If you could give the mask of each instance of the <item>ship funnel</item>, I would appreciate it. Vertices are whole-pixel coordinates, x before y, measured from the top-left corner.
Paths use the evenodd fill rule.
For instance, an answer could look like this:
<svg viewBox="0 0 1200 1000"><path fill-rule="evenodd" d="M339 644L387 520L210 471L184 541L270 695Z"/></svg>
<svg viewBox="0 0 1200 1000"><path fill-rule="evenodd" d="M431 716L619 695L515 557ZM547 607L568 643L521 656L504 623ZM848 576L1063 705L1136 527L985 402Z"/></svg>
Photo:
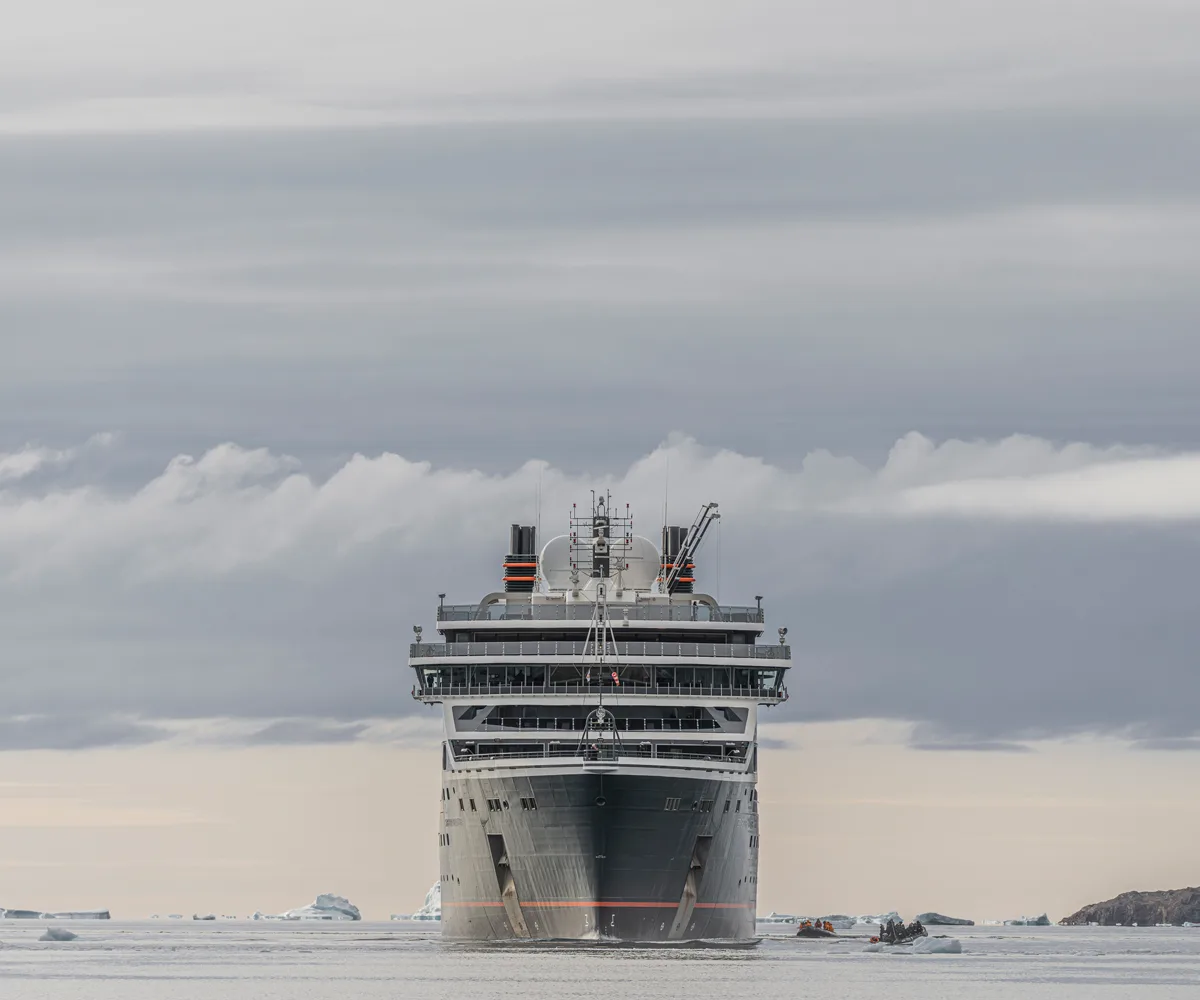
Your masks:
<svg viewBox="0 0 1200 1000"><path fill-rule="evenodd" d="M504 562L504 591L512 593L530 593L534 590L537 577L536 530L535 526L524 526L515 523L511 526L510 543L510 550Z"/></svg>
<svg viewBox="0 0 1200 1000"><path fill-rule="evenodd" d="M664 579L670 577L688 534L688 529L682 526L672 525L663 527L662 546L662 559L661 572ZM694 560L685 556L685 561L676 577L676 583L672 589L672 593L692 593L694 588L695 568Z"/></svg>

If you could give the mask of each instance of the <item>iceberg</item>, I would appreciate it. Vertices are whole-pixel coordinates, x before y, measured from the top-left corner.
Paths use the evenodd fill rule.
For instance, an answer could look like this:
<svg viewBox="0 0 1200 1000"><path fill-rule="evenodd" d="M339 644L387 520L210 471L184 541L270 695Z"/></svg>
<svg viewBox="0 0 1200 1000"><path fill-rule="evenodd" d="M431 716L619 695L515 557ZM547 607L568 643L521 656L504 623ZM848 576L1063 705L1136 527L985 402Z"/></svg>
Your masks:
<svg viewBox="0 0 1200 1000"><path fill-rule="evenodd" d="M441 884L439 879L427 892L422 906L416 911L410 915L398 914L391 914L391 920L435 921L441 921Z"/></svg>
<svg viewBox="0 0 1200 1000"><path fill-rule="evenodd" d="M1005 926L1051 926L1051 922L1046 913L1036 917L1023 916L1018 919L1006 920L1003 922Z"/></svg>
<svg viewBox="0 0 1200 1000"><path fill-rule="evenodd" d="M82 911L66 911L42 914L44 919L85 920L107 920L111 919L109 910L84 910Z"/></svg>
<svg viewBox="0 0 1200 1000"><path fill-rule="evenodd" d="M105 920L110 919L110 914L108 910L89 910L54 912L36 910L4 908L0 906L0 919L69 919L73 920L82 919Z"/></svg>
<svg viewBox="0 0 1200 1000"><path fill-rule="evenodd" d="M923 924L929 926L974 926L975 922L969 919L949 917L934 911L918 914L916 919Z"/></svg>
<svg viewBox="0 0 1200 1000"><path fill-rule="evenodd" d="M890 920L896 923L902 923L900 915L895 911L890 911L886 913L875 915L860 915L855 918L855 924L859 926L869 925L872 926L884 925Z"/></svg>
<svg viewBox="0 0 1200 1000"><path fill-rule="evenodd" d="M756 923L794 925L800 923L800 917L790 914L781 914L774 911L765 916L756 916Z"/></svg>
<svg viewBox="0 0 1200 1000"><path fill-rule="evenodd" d="M48 942L63 942L77 940L77 934L63 928L54 927L50 927L40 936L39 941Z"/></svg>
<svg viewBox="0 0 1200 1000"><path fill-rule="evenodd" d="M286 911L278 918L286 920L362 920L359 909L342 896L330 893L323 893L318 895L312 904Z"/></svg>
<svg viewBox="0 0 1200 1000"><path fill-rule="evenodd" d="M960 941L954 938L923 938L915 943L912 947L913 954L961 954L963 950Z"/></svg>

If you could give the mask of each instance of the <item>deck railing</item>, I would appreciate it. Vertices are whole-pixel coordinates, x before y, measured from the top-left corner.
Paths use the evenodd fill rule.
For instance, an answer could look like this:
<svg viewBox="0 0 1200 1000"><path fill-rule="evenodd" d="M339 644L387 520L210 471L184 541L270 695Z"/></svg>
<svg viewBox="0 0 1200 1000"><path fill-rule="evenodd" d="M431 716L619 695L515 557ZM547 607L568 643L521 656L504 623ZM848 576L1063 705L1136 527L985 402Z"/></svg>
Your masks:
<svg viewBox="0 0 1200 1000"><path fill-rule="evenodd" d="M568 656L579 657L595 654L595 642L573 641L532 640L504 642L410 643L409 658ZM746 659L791 660L791 647L786 645L762 645L721 643L617 641L605 643L605 655L624 659L646 657L694 657Z"/></svg>
<svg viewBox="0 0 1200 1000"><path fill-rule="evenodd" d="M440 621L586 621L592 619L594 607L589 603L512 603L445 605L439 607L436 618ZM766 620L762 609L755 606L722 606L714 608L702 602L666 605L643 604L627 605L609 604L609 615L614 621L626 616L630 621L660 621L683 622L696 621L734 623L762 623Z"/></svg>
<svg viewBox="0 0 1200 1000"><path fill-rule="evenodd" d="M762 687L703 686L699 685L659 686L623 682L619 685L594 683L556 683L548 685L488 685L430 684L424 687L413 686L412 695L417 700L437 702L447 697L525 697L541 695L566 696L595 696L601 689L609 696L629 695L699 699L755 699L761 704L774 704L786 701L789 697L786 686Z"/></svg>
<svg viewBox="0 0 1200 1000"><path fill-rule="evenodd" d="M574 758L589 762L598 761L616 761L623 758L698 761L719 761L731 764L743 764L746 758L743 752L718 752L718 747L711 753L656 753L654 749L646 749L635 746L614 748L606 746L593 750L576 746L548 747L543 751L493 752L478 753L455 750L455 759L460 762L527 759L551 759Z"/></svg>

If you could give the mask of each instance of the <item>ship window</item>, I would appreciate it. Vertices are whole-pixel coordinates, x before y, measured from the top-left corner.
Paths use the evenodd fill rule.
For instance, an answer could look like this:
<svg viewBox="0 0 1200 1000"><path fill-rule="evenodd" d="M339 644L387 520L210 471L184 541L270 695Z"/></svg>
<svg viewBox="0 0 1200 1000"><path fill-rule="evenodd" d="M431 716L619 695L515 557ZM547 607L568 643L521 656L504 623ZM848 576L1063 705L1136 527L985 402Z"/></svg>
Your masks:
<svg viewBox="0 0 1200 1000"><path fill-rule="evenodd" d="M740 812L741 810L741 803L740 799L736 801L735 812Z"/></svg>
<svg viewBox="0 0 1200 1000"><path fill-rule="evenodd" d="M509 810L509 804L508 800L504 800L503 803L503 808L507 810L508 808Z"/></svg>
<svg viewBox="0 0 1200 1000"><path fill-rule="evenodd" d="M537 805L536 798L530 796L529 801L529 807L531 810L535 810L538 808Z"/></svg>
<svg viewBox="0 0 1200 1000"><path fill-rule="evenodd" d="M475 800L472 797L470 800L469 798L470 810L473 812L477 811Z"/></svg>
<svg viewBox="0 0 1200 1000"><path fill-rule="evenodd" d="M681 799L677 797L666 798L664 809L666 811L674 811L678 810L681 803Z"/></svg>
<svg viewBox="0 0 1200 1000"><path fill-rule="evenodd" d="M730 800L726 799L724 803L724 807L723 812L727 813L730 808Z"/></svg>
<svg viewBox="0 0 1200 1000"><path fill-rule="evenodd" d="M459 797L458 802L460 808L460 812L465 810L463 798Z"/></svg>
<svg viewBox="0 0 1200 1000"><path fill-rule="evenodd" d="M699 811L706 813L712 812L713 800L709 799L702 799L699 803Z"/></svg>

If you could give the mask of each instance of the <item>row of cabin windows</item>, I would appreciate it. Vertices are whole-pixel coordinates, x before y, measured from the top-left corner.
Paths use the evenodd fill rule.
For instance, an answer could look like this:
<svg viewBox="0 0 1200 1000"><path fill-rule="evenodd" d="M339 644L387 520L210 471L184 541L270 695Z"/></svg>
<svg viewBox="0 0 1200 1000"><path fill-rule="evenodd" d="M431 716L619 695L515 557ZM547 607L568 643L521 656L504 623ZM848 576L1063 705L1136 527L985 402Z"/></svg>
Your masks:
<svg viewBox="0 0 1200 1000"><path fill-rule="evenodd" d="M489 812L499 812L509 809L509 801L497 798L490 798L486 800ZM464 799L460 797L457 801L461 813L467 811L468 805L471 812L477 812L477 807L474 799L469 797L464 804ZM538 807L535 797L521 797L521 809L528 810L536 810ZM449 795L443 795L448 799ZM447 835L446 844L449 840Z"/></svg>
<svg viewBox="0 0 1200 1000"><path fill-rule="evenodd" d="M708 799L702 799L691 802L691 811L711 812L714 800ZM679 811L682 801L681 797L669 797L665 799L664 811ZM729 813L731 802L733 802L735 813L740 813L742 802L740 798L735 799L725 798L722 813ZM749 794L748 812L757 812L756 804L758 798L757 789L750 789ZM751 837L751 847L758 847L758 834Z"/></svg>
<svg viewBox="0 0 1200 1000"><path fill-rule="evenodd" d="M690 810L696 812L708 813L712 811L714 800L710 799L693 800L690 806ZM669 797L665 800L664 811L679 811L682 803L682 799L678 797ZM726 802L726 807L725 811L728 811L728 802Z"/></svg>
<svg viewBox="0 0 1200 1000"><path fill-rule="evenodd" d="M438 840L439 846L450 846L450 834L438 834Z"/></svg>
<svg viewBox="0 0 1200 1000"><path fill-rule="evenodd" d="M783 668L756 668L728 666L667 666L622 663L616 669L617 677L614 681L610 671L588 671L575 664L548 665L519 664L462 664L420 668L425 688L468 687L530 687L539 688L564 686L593 687L605 686L679 688L720 688L769 692L777 691L782 684Z"/></svg>

